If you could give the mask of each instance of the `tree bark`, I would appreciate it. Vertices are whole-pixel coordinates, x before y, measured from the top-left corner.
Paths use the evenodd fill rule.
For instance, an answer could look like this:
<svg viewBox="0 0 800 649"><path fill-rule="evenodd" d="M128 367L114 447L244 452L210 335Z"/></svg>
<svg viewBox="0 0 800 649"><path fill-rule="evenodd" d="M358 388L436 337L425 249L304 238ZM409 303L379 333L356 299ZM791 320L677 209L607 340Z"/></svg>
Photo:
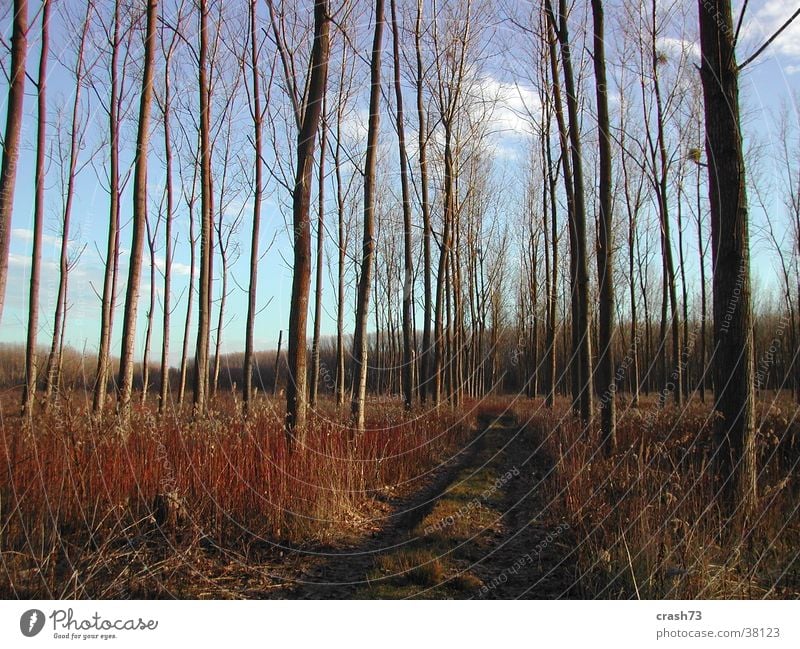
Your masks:
<svg viewBox="0 0 800 649"><path fill-rule="evenodd" d="M201 204L200 227L200 264L198 294L198 322L194 366L193 407L197 415L204 415L208 394L210 333L212 297L213 217L213 183L211 175L210 88L208 81L207 61L208 57L208 11L207 0L200 0L199 6L200 16L199 51L198 65L199 71L200 151Z"/></svg>
<svg viewBox="0 0 800 649"><path fill-rule="evenodd" d="M600 299L599 310L599 336L598 387L600 391L601 427L602 445L607 455L611 455L616 447L616 432L614 336L614 302L613 253L612 168L611 138L607 88L604 37L604 14L602 0L591 0L594 26L593 49L599 136L599 215L597 249L598 278Z"/></svg>
<svg viewBox="0 0 800 649"><path fill-rule="evenodd" d="M735 54L730 0L699 0L701 59L701 78L704 96L713 261L714 369L715 409L722 415L717 427L715 457L726 500L721 504L726 512L749 511L756 499L756 467L753 374L753 351L748 218L744 159L739 106L738 71Z"/></svg>
<svg viewBox="0 0 800 649"><path fill-rule="evenodd" d="M119 162L119 88L118 70L120 39L120 3L115 1L113 36L110 70L109 135L109 220L101 312L100 339L93 397L93 412L96 417L102 413L106 400L110 360L110 352L115 298L116 300L119 254L120 221L119 212L120 193Z"/></svg>
<svg viewBox="0 0 800 649"><path fill-rule="evenodd" d="M287 438L291 444L296 437L301 444L304 440L307 415L307 360L306 329L310 283L311 255L310 198L315 142L321 115L327 77L329 50L329 32L330 18L327 0L315 0L314 11L314 40L311 53L310 74L304 111L299 122L295 184L293 192L293 276L288 335L288 376L286 394L286 413L285 426Z"/></svg>
<svg viewBox="0 0 800 649"><path fill-rule="evenodd" d="M572 63L571 46L568 32L566 0L559 0L559 13L558 22L553 12L551 0L546 0L547 10L560 45L568 112L568 128L570 143L574 189L574 223L575 241L576 312L577 318L573 325L577 329L577 333L573 338L577 345L574 351L577 359L579 379L577 387L578 393L573 395L573 400L578 402L581 420L587 425L591 420L593 413L592 369L591 354L591 340L589 310L589 280L587 264L586 237L586 215L584 191L583 165L578 107L578 99Z"/></svg>
<svg viewBox="0 0 800 649"><path fill-rule="evenodd" d="M424 286L423 331L420 369L419 373L420 399L422 403L426 403L430 390L430 374L432 347L431 334L431 322L433 310L432 293L432 277L431 244L432 232L428 180L427 147L427 120L423 97L424 79L421 40L423 1L418 0L415 29L416 73L416 91L418 126L418 150L420 173L421 208L423 220L423 282Z"/></svg>
<svg viewBox="0 0 800 649"><path fill-rule="evenodd" d="M160 388L158 406L158 414L164 414L170 386L169 365L170 333L172 265L173 259L173 236L172 231L174 215L173 154L172 146L171 115L171 63L174 45L174 40L165 56L163 121L166 179L165 264L164 270L162 336L160 375Z"/></svg>
<svg viewBox="0 0 800 649"><path fill-rule="evenodd" d="M28 18L28 0L14 0L11 45L11 56L2 163L0 167L0 322L2 322L8 272L13 207L21 131L23 116L26 69Z"/></svg>
<svg viewBox="0 0 800 649"><path fill-rule="evenodd" d="M363 433L365 424L365 404L367 379L368 345L367 329L369 309L370 291L374 267L375 241L375 183L377 168L377 150L380 122L381 64L382 41L384 21L384 0L375 0L375 21L371 63L368 134L364 181L364 232L363 236L361 270L359 280L353 348L354 381L351 408L352 421L356 433Z"/></svg>
<svg viewBox="0 0 800 649"><path fill-rule="evenodd" d="M327 108L326 96L324 92L322 114L320 128L320 147L318 171L318 206L316 256L315 291L314 321L312 343L312 363L310 384L310 403L312 407L316 407L318 396L320 368L320 346L322 307L324 259L324 221L325 199L325 159L327 147L327 124L326 120Z"/></svg>
<svg viewBox="0 0 800 649"><path fill-rule="evenodd" d="M145 45L145 56L139 112L133 191L133 232L124 316L119 375L119 409L123 419L129 418L133 379L135 340L143 249L147 215L147 162L149 139L151 104L155 58L156 32L158 1L148 0Z"/></svg>
<svg viewBox="0 0 800 649"><path fill-rule="evenodd" d="M41 267L41 258L45 205L45 175L47 110L46 95L47 65L49 53L49 22L51 5L50 0L43 0L41 23L41 43L37 85L37 136L34 190L35 196L33 238L29 295L29 309L26 348L25 383L22 400L22 416L32 416L37 386L37 339L39 315L39 302Z"/></svg>
<svg viewBox="0 0 800 649"><path fill-rule="evenodd" d="M259 244L261 212L261 204L263 200L262 132L263 118L261 104L258 61L258 49L256 23L257 0L250 0L250 26L252 86L252 114L254 134L254 199L249 272L248 304L245 337L245 350L243 364L243 404L245 415L249 412L253 395L252 377L253 371L254 339L254 328L255 324L259 251Z"/></svg>
<svg viewBox="0 0 800 649"><path fill-rule="evenodd" d="M403 386L405 407L410 410L413 400L413 366L414 362L412 320L413 256L412 244L411 203L408 175L408 158L406 148L402 90L400 78L400 54L399 27L397 19L396 0L391 0L391 8L393 31L393 51L394 83L396 106L396 120L398 137L404 232L404 272L402 314L403 352Z"/></svg>
<svg viewBox="0 0 800 649"><path fill-rule="evenodd" d="M63 212L59 264L59 279L53 325L53 333L46 371L45 402L58 395L62 362L61 358L66 320L68 283L70 270L69 245L71 218L74 199L78 160L81 148L80 104L85 71L84 57L90 18L90 7L86 9L77 55L75 73L75 93L73 99L70 127L70 143L66 193Z"/></svg>

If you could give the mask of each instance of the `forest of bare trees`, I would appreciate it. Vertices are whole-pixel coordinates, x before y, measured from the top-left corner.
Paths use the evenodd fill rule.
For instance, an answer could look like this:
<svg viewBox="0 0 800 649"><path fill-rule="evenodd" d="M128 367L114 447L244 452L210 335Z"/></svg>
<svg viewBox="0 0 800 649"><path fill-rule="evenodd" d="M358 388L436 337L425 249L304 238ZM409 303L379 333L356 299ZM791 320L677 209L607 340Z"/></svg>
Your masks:
<svg viewBox="0 0 800 649"><path fill-rule="evenodd" d="M745 36L748 7L734 13L730 0L490 2L486 0L248 0L131 0L99 1L15 0L3 12L4 125L0 174L0 319L22 324L13 340L25 352L2 369L6 386L20 387L22 418L32 419L80 390L89 395L86 417L124 422L149 400L161 415L181 411L193 422L213 417L219 393L230 393L244 422L267 400L279 411L289 448L301 447L320 403L330 400L349 444L366 435L369 404L396 401L407 412L458 410L494 395L540 400L550 410L562 399L592 445L609 457L618 451L617 414L652 396L660 410L701 402L715 413L713 466L730 513L746 513L758 503L757 400L772 392L800 400L800 122L796 107L771 106L770 134L754 129L742 87L793 17L765 37ZM76 294L98 305L90 330L72 320ZM91 286L78 271L89 258L101 268ZM8 262L23 256L27 272L14 278ZM59 249L51 265L44 238Z"/></svg>

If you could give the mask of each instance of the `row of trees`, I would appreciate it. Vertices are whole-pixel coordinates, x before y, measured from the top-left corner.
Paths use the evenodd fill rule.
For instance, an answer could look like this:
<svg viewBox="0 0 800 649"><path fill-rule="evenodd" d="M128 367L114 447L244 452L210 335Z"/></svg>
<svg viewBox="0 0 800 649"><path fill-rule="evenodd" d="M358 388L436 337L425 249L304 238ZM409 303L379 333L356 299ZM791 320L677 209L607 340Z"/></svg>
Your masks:
<svg viewBox="0 0 800 649"><path fill-rule="evenodd" d="M756 382L749 261L748 205L735 52L742 16L735 27L729 1L700 0L696 12L650 0L495 6L485 0L410 2L376 0L369 9L350 0L315 0L312 8L278 0L253 0L245 8L214 0L83 3L77 15L67 2L14 0L8 69L8 96L0 186L0 296L5 296L13 202L27 77L37 96L33 236L23 411L32 414L39 379L38 337L42 247L49 170L60 171L60 277L45 376L45 404L57 393L68 312L68 275L79 259L69 229L78 176L91 167L108 193L107 239L92 410L100 417L108 400L116 306L125 281L116 395L121 416L127 417L132 402L143 269L150 271L142 375L146 396L151 342L160 293L161 330L159 411L168 404L170 338L176 249L187 248L190 256L177 401L191 379L194 411L202 416L219 382L223 333L242 226L250 221L245 332L240 385L245 413L252 404L259 262L264 252L262 212L269 191L285 206L293 276L288 330L286 434L301 438L322 385L342 404L350 394L353 428L363 430L367 388L401 393L406 406L460 402L511 385L552 401L568 384L574 410L591 431L599 407L600 445L615 450L615 393L657 390L680 406L694 389L715 388L715 407L724 415L717 440L723 475L750 495L754 492L753 389ZM770 362L798 387L796 306L798 195L789 148L785 156L794 237L788 246L772 225L766 230L780 257L791 344L782 339ZM58 62L71 76L71 112L52 115L47 93L52 15L59 17L65 54ZM336 332L333 368L323 350L325 267L336 280ZM37 24L39 62L35 74L26 56ZM315 267L312 342L306 340ZM120 262L128 229L130 242L126 277ZM712 321L708 322L707 275L712 279ZM501 44L509 35L520 47L505 53ZM164 183L147 183L155 163Z"/></svg>

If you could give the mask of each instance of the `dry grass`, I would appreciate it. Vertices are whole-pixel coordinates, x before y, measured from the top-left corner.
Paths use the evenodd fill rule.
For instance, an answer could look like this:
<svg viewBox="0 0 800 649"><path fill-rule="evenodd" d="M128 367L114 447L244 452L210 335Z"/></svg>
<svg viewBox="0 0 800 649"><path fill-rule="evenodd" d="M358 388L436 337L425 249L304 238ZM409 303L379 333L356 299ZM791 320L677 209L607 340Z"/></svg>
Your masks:
<svg viewBox="0 0 800 649"><path fill-rule="evenodd" d="M151 545L154 537L161 539L161 553L149 568L199 547L247 554L253 544L293 546L329 543L359 532L389 494L417 489L427 467L434 467L447 452L463 443L470 423L450 414L414 415L384 404L368 413L367 432L355 441L337 421L344 419L333 404L326 404L311 420L305 446L290 451L278 416L269 401L262 401L247 420L242 418L232 397L221 398L207 418L194 421L175 412L158 418L149 407L134 409L130 425L119 426L110 411L101 423L91 419L83 407L66 402L29 422L6 414L0 433L0 555L2 559L0 596L65 597L107 594L108 566L121 556Z"/></svg>
<svg viewBox="0 0 800 649"><path fill-rule="evenodd" d="M597 450L597 439L567 414L567 405L561 402L552 414L537 404L529 404L527 413L555 467L546 485L551 507L568 518L580 542L576 550L580 572L580 587L586 597L615 598L736 598L797 597L800 593L800 513L800 479L796 471L800 452L800 439L797 407L787 400L777 405L760 405L758 443L760 500L741 533L727 533L721 513L714 504L716 487L710 458L712 446L712 415L708 407L695 402L679 412L673 407L658 409L654 401L644 400L638 409L620 409L618 453L606 459Z"/></svg>

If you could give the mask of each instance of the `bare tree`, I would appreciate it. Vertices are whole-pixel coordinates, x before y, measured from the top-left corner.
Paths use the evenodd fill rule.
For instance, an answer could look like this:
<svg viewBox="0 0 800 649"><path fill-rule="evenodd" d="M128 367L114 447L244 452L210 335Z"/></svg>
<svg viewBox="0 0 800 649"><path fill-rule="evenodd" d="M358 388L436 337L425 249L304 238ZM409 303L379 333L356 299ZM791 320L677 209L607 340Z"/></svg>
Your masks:
<svg viewBox="0 0 800 649"><path fill-rule="evenodd" d="M124 183L120 173L120 129L125 97L124 86L126 67L125 62L129 59L130 48L125 52L126 57L120 70L123 40L131 38L132 24L123 31L121 2L115 1L110 31L106 29L110 53L108 89L109 97L107 108L109 131L109 157L108 166L109 216L104 278L101 301L101 317L99 346L92 407L94 415L99 416L102 412L106 400L109 371L112 329L116 303L119 271L120 225L120 197Z"/></svg>
<svg viewBox="0 0 800 649"><path fill-rule="evenodd" d="M124 316L119 375L119 410L124 419L129 416L133 381L135 338L142 260L147 214L147 154L149 150L151 102L153 90L153 77L155 61L156 33L158 0L148 0L147 11L144 64L139 112L133 192L133 231Z"/></svg>
<svg viewBox="0 0 800 649"><path fill-rule="evenodd" d="M191 188L187 194L185 182L182 178L182 188L188 211L189 228L188 239L190 255L190 262L188 284L187 307L184 322L183 338L180 369L178 404L182 405L184 401L188 370L189 338L195 292L194 279L197 266L196 253L196 247L197 239L195 231L195 208L197 200L197 181L199 169L199 160L197 156L193 156L192 163L192 175Z"/></svg>
<svg viewBox="0 0 800 649"><path fill-rule="evenodd" d="M374 30L370 74L370 94L367 148L364 181L364 232L362 246L362 258L358 289L358 296L353 344L353 392L351 406L351 415L356 433L364 432L368 349L367 327L370 293L374 263L375 243L374 237L375 225L374 215L375 209L375 184L377 165L377 151L380 123L381 63L382 42L384 19L384 0L375 0Z"/></svg>
<svg viewBox="0 0 800 649"><path fill-rule="evenodd" d="M158 245L157 241L161 220L161 211L163 207L163 200L156 217L155 224L151 226L151 217L146 220L146 243L149 254L149 295L148 308L146 314L145 339L142 360L142 367L141 372L142 384L141 403L145 404L149 387L150 374L149 369L149 364L156 300L156 281L157 261L156 256Z"/></svg>
<svg viewBox="0 0 800 649"><path fill-rule="evenodd" d="M589 317L589 283L586 247L586 216L580 130L578 110L578 97L573 69L568 24L566 0L560 0L558 17L554 12L551 0L545 0L545 10L551 26L560 46L569 121L568 129L572 167L572 207L570 232L574 240L572 251L573 261L571 267L574 279L573 291L575 298L573 305L573 339L575 363L573 369L573 376L577 374L577 382L573 377L573 406L577 405L582 420L588 423L592 417L592 380ZM555 73L553 77L554 86L560 83ZM562 150L562 155L566 157L567 152ZM565 183L569 183L565 173Z"/></svg>
<svg viewBox="0 0 800 649"><path fill-rule="evenodd" d="M748 218L745 174L738 92L738 76L730 0L699 0L700 41L702 54L701 73L705 108L706 150L708 162L713 268L714 353L712 359L715 376L715 409L722 414L716 430L716 457L719 474L729 498L723 505L731 512L738 506L747 513L756 500L756 464L753 373L753 335L751 305Z"/></svg>
<svg viewBox="0 0 800 649"><path fill-rule="evenodd" d="M93 7L88 3L84 15L78 44L74 71L75 87L68 130L69 138L68 150L64 152L61 145L61 137L59 133L59 158L61 159L63 195L63 206L61 226L61 239L59 261L59 280L53 324L53 333L46 371L45 401L58 394L62 361L62 352L64 332L66 326L67 302L69 273L77 260L70 257L70 234L72 211L75 194L75 185L79 169L78 165L80 154L85 144L86 120L81 110L82 92L87 72L87 63L85 59L85 51Z"/></svg>
<svg viewBox="0 0 800 649"><path fill-rule="evenodd" d="M36 88L37 92L37 129L34 218L28 320L26 348L25 383L22 400L22 413L26 416L32 416L37 386L37 340L39 316L39 302L41 267L41 257L45 204L45 169L47 138L46 134L47 118L46 86L47 78L47 65L49 53L49 40L50 0L43 0L41 20L41 45Z"/></svg>
<svg viewBox="0 0 800 649"><path fill-rule="evenodd" d="M177 32L173 32L168 42L163 38L167 30L162 30L162 48L164 59L163 98L155 97L161 108L165 161L165 196L166 200L165 213L165 241L163 283L163 305L161 358L160 367L160 386L158 406L158 413L162 415L165 409L170 387L169 364L170 323L171 310L172 270L174 253L173 246L173 225L175 214L175 201L173 150L171 117L172 107L172 65L178 42ZM178 12L178 23L183 9L182 3Z"/></svg>
<svg viewBox="0 0 800 649"><path fill-rule="evenodd" d="M614 310L613 247L612 173L611 140L606 71L604 33L604 14L602 0L591 0L594 27L593 38L593 51L598 119L600 168L599 187L599 206L597 255L599 291L600 295L599 314L599 334L598 385L601 391L601 430L603 445L607 454L611 454L616 446L615 378L614 345Z"/></svg>
<svg viewBox="0 0 800 649"><path fill-rule="evenodd" d="M193 403L196 414L202 415L205 410L208 393L209 367L210 325L212 298L213 217L213 188L211 172L211 164L210 85L208 81L208 9L207 0L200 0L199 7L200 20L198 65L199 71L199 99L200 121L199 131L200 145L201 212L200 217L200 263L198 296L199 310L195 353Z"/></svg>
<svg viewBox="0 0 800 649"><path fill-rule="evenodd" d="M11 58L5 131L2 145L3 155L0 167L0 322L2 322L8 272L8 261L10 249L11 227L20 139L23 115L26 68L28 22L28 0L14 0L11 45Z"/></svg>
<svg viewBox="0 0 800 649"><path fill-rule="evenodd" d="M259 59L260 44L258 39L256 26L257 0L251 0L249 9L250 41L250 59L252 86L248 95L248 103L253 123L254 171L254 189L253 220L251 232L251 240L247 314L246 318L245 349L243 364L243 403L245 414L249 411L253 394L252 382L257 288L261 212L264 190L262 157L263 123L264 115L261 106Z"/></svg>
<svg viewBox="0 0 800 649"><path fill-rule="evenodd" d="M320 147L318 169L318 186L317 197L318 203L317 226L316 255L315 297L312 345L312 362L310 384L310 403L312 407L316 406L318 396L320 369L320 344L322 309L324 259L325 205L325 159L327 148L327 92L323 93L323 106L319 133Z"/></svg>
<svg viewBox="0 0 800 649"><path fill-rule="evenodd" d="M416 103L418 122L418 149L420 176L421 209L423 220L423 281L424 285L423 330L420 371L419 369L420 399L425 404L430 390L429 380L430 376L432 348L431 327L433 311L432 294L432 274L431 245L432 233L428 179L427 145L428 135L428 127L423 94L425 79L422 54L422 36L423 0L417 0L417 10L415 26L416 81Z"/></svg>
<svg viewBox="0 0 800 649"><path fill-rule="evenodd" d="M293 204L293 247L294 251L293 276L288 337L288 370L286 426L287 437L291 441L296 437L303 443L306 425L307 405L307 366L306 327L310 286L310 271L311 261L310 196L315 144L326 86L329 51L330 14L327 0L314 0L314 39L310 56L307 88L302 98L302 109L299 100L299 93L292 92L298 130L295 177L295 182L292 194ZM295 83L289 72L287 47L281 38L275 22L272 1L268 0L273 28L284 65L286 81L290 84Z"/></svg>
<svg viewBox="0 0 800 649"><path fill-rule="evenodd" d="M397 18L396 0L391 0L393 48L394 83L396 107L396 125L398 137L404 232L404 271L402 317L403 337L403 379L404 399L406 408L411 408L413 397L413 367L414 361L413 344L412 299L414 270L413 262L411 210L411 200L408 176L408 158L406 148L402 88L400 78L400 61L399 26Z"/></svg>

